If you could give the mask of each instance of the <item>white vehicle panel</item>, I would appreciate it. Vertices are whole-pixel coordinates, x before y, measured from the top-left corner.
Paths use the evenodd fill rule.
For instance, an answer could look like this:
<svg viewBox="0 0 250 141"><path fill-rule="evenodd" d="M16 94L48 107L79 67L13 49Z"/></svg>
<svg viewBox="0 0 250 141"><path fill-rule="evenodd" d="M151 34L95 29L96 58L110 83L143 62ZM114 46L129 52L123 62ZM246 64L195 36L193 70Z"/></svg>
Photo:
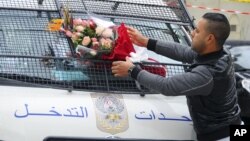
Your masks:
<svg viewBox="0 0 250 141"><path fill-rule="evenodd" d="M0 96L0 140L13 141L40 141L49 136L68 137L91 138L99 138L112 137L139 139L154 139L177 140L194 140L194 135L193 126L187 109L185 97L167 97L159 94L142 96L136 95L128 95L97 93L78 91L69 92L64 90L41 88L13 87L4 86L0 86L1 93ZM107 108L112 108L117 112L98 111L98 104ZM108 96L111 101L107 100L103 103L97 102L97 98L102 99ZM120 106L122 110L116 110L120 107L115 106Z"/></svg>

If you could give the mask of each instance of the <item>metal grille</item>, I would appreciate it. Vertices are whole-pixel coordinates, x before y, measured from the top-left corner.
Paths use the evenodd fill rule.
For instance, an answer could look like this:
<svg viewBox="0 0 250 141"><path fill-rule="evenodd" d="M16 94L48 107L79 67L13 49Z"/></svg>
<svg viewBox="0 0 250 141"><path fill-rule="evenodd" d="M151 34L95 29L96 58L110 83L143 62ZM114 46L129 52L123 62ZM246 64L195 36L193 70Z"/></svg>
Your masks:
<svg viewBox="0 0 250 141"><path fill-rule="evenodd" d="M177 14L175 11L184 12L180 5L172 6L167 6L162 1L140 0L77 0L70 0L66 1L60 0L2 0L0 3L0 80L0 85L19 85L29 86L48 87L72 90L106 91L113 92L121 91L124 93L132 93L136 92L147 93L153 93L152 91L140 86L133 80L129 78L114 78L110 69L112 62L92 60L80 60L76 58L70 58L68 57L73 51L68 39L62 33L56 32L50 32L45 29L49 21L54 18L60 18L60 9L58 9L62 3L70 6L74 17L88 18L86 11L100 14L112 21L118 25L123 22L138 29L148 37L171 41L174 41L173 36L166 21L189 23L186 19ZM167 77L183 73L186 66L182 65L148 63L143 65L147 71L160 74L159 68L166 68L167 72Z"/></svg>
<svg viewBox="0 0 250 141"><path fill-rule="evenodd" d="M133 18L147 20L155 20L162 21L186 23L186 24L190 25L190 21L187 14L184 9L180 2L180 0L57 0L60 5L60 6L65 5L69 7L72 12L86 12L91 12L107 16L122 17L127 19L128 18Z"/></svg>
<svg viewBox="0 0 250 141"><path fill-rule="evenodd" d="M37 86L57 88L72 90L72 89L77 90L101 91L105 91L114 92L121 91L125 93L138 92L152 93L153 92L137 85L135 81L128 77L122 78L118 78L113 76L111 70L111 62L104 61L90 60L81 60L73 58L69 58L33 57L25 57L21 56L17 57L11 56L5 56L1 55L0 66L0 73L1 83L10 83L19 86L24 85L29 83ZM166 64L148 63L144 63L141 67L148 71L157 74L162 74L161 70L158 68L165 68L167 76L168 77L179 74L184 73L185 66L181 65Z"/></svg>
<svg viewBox="0 0 250 141"><path fill-rule="evenodd" d="M68 5L72 12L78 12L82 13L91 12L107 16L111 16L127 18L139 18L145 20L155 20L167 22L178 22L179 24L183 24L190 25L190 18L180 0L10 0L0 0L0 9L16 9L20 10L43 11L58 11L62 5Z"/></svg>
<svg viewBox="0 0 250 141"><path fill-rule="evenodd" d="M0 3L0 8L3 9L22 9L39 10L49 10L49 11L53 10L57 10L56 5L54 0L1 0Z"/></svg>
<svg viewBox="0 0 250 141"><path fill-rule="evenodd" d="M2 37L0 41L1 48L0 50L0 54L9 55L14 55L19 56L17 55L32 56L46 56L50 55L63 57L67 56L64 54L71 51L67 40L64 35L57 32L50 32L46 31L46 27L48 23L51 18L58 18L60 14L52 13L45 13L47 12L38 13L34 11L4 10L0 10L0 36ZM53 50L50 48L53 44Z"/></svg>

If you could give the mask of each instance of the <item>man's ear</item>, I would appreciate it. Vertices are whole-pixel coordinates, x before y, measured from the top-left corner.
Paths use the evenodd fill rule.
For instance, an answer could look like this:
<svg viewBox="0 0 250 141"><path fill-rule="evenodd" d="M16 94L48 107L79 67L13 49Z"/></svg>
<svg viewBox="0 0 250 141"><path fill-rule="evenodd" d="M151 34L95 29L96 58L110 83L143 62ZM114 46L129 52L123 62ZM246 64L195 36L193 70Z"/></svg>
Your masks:
<svg viewBox="0 0 250 141"><path fill-rule="evenodd" d="M215 36L213 34L209 34L206 39L207 43L210 43L215 42Z"/></svg>

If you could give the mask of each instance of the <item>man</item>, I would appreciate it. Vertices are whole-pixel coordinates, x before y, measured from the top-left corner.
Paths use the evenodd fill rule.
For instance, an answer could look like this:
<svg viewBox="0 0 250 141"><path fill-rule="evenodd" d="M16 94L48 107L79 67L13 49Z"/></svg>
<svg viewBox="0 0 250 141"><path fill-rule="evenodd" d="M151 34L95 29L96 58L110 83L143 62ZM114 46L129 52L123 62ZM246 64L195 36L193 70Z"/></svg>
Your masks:
<svg viewBox="0 0 250 141"><path fill-rule="evenodd" d="M229 125L234 124L238 125L241 124L241 120L239 116L240 110L237 100L234 71L232 59L227 51L223 49L223 45L230 33L230 26L228 20L224 15L217 13L206 13L198 23L196 29L191 33L192 39L192 49L176 43L171 43L153 40L144 36L136 30L128 26L128 32L132 42L137 45L148 48L148 49L160 54L176 60L192 64L189 72L171 77L167 78L150 73L137 67L126 57L126 61L119 61L113 62L112 69L112 73L117 77L122 77L130 75L134 79L138 81L142 85L150 89L153 89L167 96L171 96L186 95L190 114L192 118L194 127L198 140L206 140L210 141L215 140L225 139L229 140Z"/></svg>

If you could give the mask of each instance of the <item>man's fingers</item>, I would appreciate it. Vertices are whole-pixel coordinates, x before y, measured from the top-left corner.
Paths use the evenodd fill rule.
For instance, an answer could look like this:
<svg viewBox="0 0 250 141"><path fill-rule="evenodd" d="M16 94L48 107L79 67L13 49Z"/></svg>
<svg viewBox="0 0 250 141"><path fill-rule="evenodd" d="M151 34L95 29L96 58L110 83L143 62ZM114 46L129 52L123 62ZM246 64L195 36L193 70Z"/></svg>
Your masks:
<svg viewBox="0 0 250 141"><path fill-rule="evenodd" d="M132 41L134 38L134 36L130 35L129 34L129 37Z"/></svg>
<svg viewBox="0 0 250 141"><path fill-rule="evenodd" d="M117 70L112 70L112 74L117 74Z"/></svg>
<svg viewBox="0 0 250 141"><path fill-rule="evenodd" d="M117 72L118 68L118 65L114 65L111 67L112 73Z"/></svg>
<svg viewBox="0 0 250 141"><path fill-rule="evenodd" d="M113 74L116 75L119 71L119 66L121 62L124 62L122 61L116 61L112 63L112 65L111 69Z"/></svg>
<svg viewBox="0 0 250 141"><path fill-rule="evenodd" d="M135 31L135 29L129 26L126 26L126 28L130 31Z"/></svg>
<svg viewBox="0 0 250 141"><path fill-rule="evenodd" d="M119 77L119 74L114 74L115 77Z"/></svg>
<svg viewBox="0 0 250 141"><path fill-rule="evenodd" d="M115 60L113 63L112 61L112 66L114 66L118 64L117 60L116 62Z"/></svg>
<svg viewBox="0 0 250 141"><path fill-rule="evenodd" d="M129 36L130 35L136 36L138 32L137 31L137 30L132 28L128 28L127 33L128 31Z"/></svg>
<svg viewBox="0 0 250 141"><path fill-rule="evenodd" d="M112 63L112 68L111 66L112 74L116 77L123 77L127 76L126 71L127 66L129 62L127 61L131 61L127 58L126 57L126 62L124 61L116 61Z"/></svg>
<svg viewBox="0 0 250 141"><path fill-rule="evenodd" d="M128 31L129 36L133 37L137 35L137 33L136 32Z"/></svg>
<svg viewBox="0 0 250 141"><path fill-rule="evenodd" d="M136 43L137 41L134 37L130 37L130 39L132 43Z"/></svg>
<svg viewBox="0 0 250 141"><path fill-rule="evenodd" d="M114 66L115 66L121 63L123 61L115 61L111 64Z"/></svg>

